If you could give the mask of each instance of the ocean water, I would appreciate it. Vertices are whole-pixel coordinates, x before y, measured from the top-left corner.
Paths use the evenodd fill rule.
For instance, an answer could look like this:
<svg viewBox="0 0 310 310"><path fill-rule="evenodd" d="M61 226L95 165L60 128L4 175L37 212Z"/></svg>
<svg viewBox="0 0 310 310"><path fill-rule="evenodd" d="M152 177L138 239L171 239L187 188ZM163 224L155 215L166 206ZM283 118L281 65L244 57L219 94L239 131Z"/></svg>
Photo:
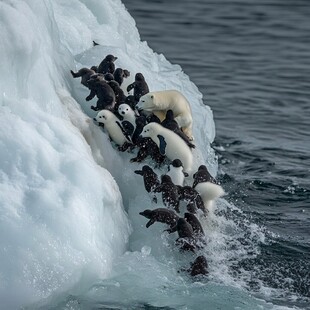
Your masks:
<svg viewBox="0 0 310 310"><path fill-rule="evenodd" d="M264 2L260 4L241 2L153 2L131 1L124 4L117 0L41 0L8 0L0 2L1 57L3 74L0 78L0 197L0 309L202 309L309 309L309 186L308 147L306 135L308 69L307 65L308 9L306 2ZM94 112L86 101L87 91L69 71L97 64L110 52L118 57L116 65L129 70L131 75L122 88L131 83L136 72L143 72L151 90L178 88L189 100L193 111L195 141L194 168L204 162L221 183L227 194L216 202L216 207L207 218L200 218L206 234L207 246L200 252L208 258L210 275L206 278L191 279L184 271L195 257L190 253L180 253L174 245L175 236L163 232L165 225L155 224L146 230L146 219L138 215L141 210L154 207L143 186L142 178L133 172L144 164L129 163L132 153L120 153L110 142L106 133L93 122ZM163 167L155 169L159 175L167 172ZM94 47L93 39L101 45Z"/></svg>
<svg viewBox="0 0 310 310"><path fill-rule="evenodd" d="M271 289L264 298L272 300L276 303L310 308L310 145L309 140L310 106L310 40L309 1L279 1L275 0L255 1L198 1L160 1L124 0L126 7L135 19L141 36L156 52L163 53L170 62L179 64L203 94L203 100L213 111L216 129L216 137L213 145L219 160L218 177L228 193L227 200L241 209L246 220L265 228L266 244L259 246L259 252L255 257L242 259L232 266L231 272L237 277L245 270L251 274L244 285L251 291L259 291L261 282Z"/></svg>

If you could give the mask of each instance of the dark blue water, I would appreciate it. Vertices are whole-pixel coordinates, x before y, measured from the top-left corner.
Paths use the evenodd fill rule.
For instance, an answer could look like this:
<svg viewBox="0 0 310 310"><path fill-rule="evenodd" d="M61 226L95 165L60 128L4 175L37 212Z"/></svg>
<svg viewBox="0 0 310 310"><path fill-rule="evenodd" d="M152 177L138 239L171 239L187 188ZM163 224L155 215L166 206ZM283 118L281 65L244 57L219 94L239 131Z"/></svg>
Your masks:
<svg viewBox="0 0 310 310"><path fill-rule="evenodd" d="M227 200L239 207L247 220L266 228L267 242L260 247L260 253L252 258L242 259L231 266L231 273L236 277L241 276L243 269L251 272L253 276L245 280L247 289L252 292L258 291L261 283L278 292L265 298L279 304L310 308L310 143L309 139L310 119L310 2L306 0L224 1L193 0L189 1L174 0L164 1L125 0L123 2L135 20L141 36L155 52L164 54L169 61L180 65L203 94L204 102L212 108L217 132L213 146L217 153L219 162L218 177L228 194ZM226 216L237 220L238 215L231 213Z"/></svg>

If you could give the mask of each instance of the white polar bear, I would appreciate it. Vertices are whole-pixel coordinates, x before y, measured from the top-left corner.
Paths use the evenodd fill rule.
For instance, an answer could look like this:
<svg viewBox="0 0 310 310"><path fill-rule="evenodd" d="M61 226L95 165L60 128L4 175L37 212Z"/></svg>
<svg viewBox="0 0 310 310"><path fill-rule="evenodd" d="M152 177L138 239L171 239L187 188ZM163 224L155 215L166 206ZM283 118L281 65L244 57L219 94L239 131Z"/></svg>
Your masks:
<svg viewBox="0 0 310 310"><path fill-rule="evenodd" d="M144 126L143 130L141 134L142 137L149 137L156 143L159 148L161 154L166 156L172 161L178 158L182 162L185 172L189 174L191 173L193 161L193 156L191 150L184 140L177 135L177 134L170 130L165 128L161 125L157 123L153 122Z"/></svg>
<svg viewBox="0 0 310 310"><path fill-rule="evenodd" d="M125 136L123 132L121 122L111 111L105 109L100 111L94 119L96 121L100 124L103 124L106 131L107 131L110 138L112 140L118 145L121 146L125 146L123 145L131 142L125 137Z"/></svg>
<svg viewBox="0 0 310 310"><path fill-rule="evenodd" d="M149 92L141 97L136 107L138 110L141 109L149 112L153 112L162 121L165 117L167 110L172 109L174 117L178 124L186 135L193 141L192 130L192 114L191 109L189 103L183 94L176 90L165 90L163 91Z"/></svg>

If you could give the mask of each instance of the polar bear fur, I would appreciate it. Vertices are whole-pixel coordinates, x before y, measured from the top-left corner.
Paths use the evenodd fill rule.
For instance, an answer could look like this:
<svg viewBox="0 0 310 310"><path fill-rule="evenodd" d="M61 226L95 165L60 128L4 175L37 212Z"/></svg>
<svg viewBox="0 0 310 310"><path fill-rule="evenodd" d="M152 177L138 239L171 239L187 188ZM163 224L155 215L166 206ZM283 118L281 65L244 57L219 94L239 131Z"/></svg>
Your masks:
<svg viewBox="0 0 310 310"><path fill-rule="evenodd" d="M186 172L189 174L191 173L193 161L193 156L191 150L182 138L181 138L171 130L165 128L161 125L157 123L153 122L144 126L143 130L141 134L142 137L150 137L157 145L160 149L160 140L159 136L162 136L164 139L166 144L165 149L165 156L172 161L176 159L180 159L183 164L184 170Z"/></svg>
<svg viewBox="0 0 310 310"><path fill-rule="evenodd" d="M127 142L128 144L129 142L124 135L121 128L121 123L120 121L111 111L107 110L101 110L94 119L99 123L104 124L104 127L112 141L114 141L117 145L122 146Z"/></svg>
<svg viewBox="0 0 310 310"><path fill-rule="evenodd" d="M153 112L162 121L165 117L167 110L172 109L173 113L175 119L182 130L191 140L193 140L192 131L192 114L191 109L189 103L183 94L176 90L166 90L162 91L151 92L146 94L141 97L136 107L137 109L141 109L149 112Z"/></svg>

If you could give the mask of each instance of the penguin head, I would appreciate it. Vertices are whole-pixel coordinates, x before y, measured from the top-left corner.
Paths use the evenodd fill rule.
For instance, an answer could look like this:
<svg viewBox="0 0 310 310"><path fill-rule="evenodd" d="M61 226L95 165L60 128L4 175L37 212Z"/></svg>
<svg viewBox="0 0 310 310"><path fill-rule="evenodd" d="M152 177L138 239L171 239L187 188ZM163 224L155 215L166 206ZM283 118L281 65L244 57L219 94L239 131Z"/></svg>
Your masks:
<svg viewBox="0 0 310 310"><path fill-rule="evenodd" d="M145 80L143 74L141 73L136 73L135 78L136 81L144 81Z"/></svg>
<svg viewBox="0 0 310 310"><path fill-rule="evenodd" d="M161 178L161 182L164 183L172 183L172 180L170 176L168 175L162 175Z"/></svg>
<svg viewBox="0 0 310 310"><path fill-rule="evenodd" d="M180 159L175 159L173 160L171 165L176 168L183 167L183 165Z"/></svg>
<svg viewBox="0 0 310 310"><path fill-rule="evenodd" d="M113 62L118 59L118 58L110 54L106 56L105 59L106 61Z"/></svg>
<svg viewBox="0 0 310 310"><path fill-rule="evenodd" d="M150 219L152 215L152 210L148 209L145 210L141 212L139 212L139 214L145 217Z"/></svg>

